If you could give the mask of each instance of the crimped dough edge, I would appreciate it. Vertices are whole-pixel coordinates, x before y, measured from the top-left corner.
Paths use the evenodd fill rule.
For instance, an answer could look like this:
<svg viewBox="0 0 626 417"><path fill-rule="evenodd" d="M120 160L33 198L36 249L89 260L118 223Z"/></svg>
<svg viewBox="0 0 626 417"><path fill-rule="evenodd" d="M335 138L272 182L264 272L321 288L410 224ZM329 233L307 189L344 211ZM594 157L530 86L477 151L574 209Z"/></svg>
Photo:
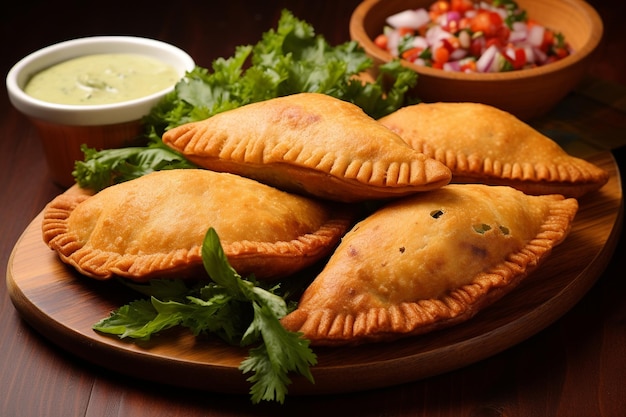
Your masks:
<svg viewBox="0 0 626 417"><path fill-rule="evenodd" d="M67 221L73 210L83 201L89 198L90 194L73 192L59 195L46 206L42 223L43 240L50 248L55 250L62 261L72 266L84 275L100 280L106 280L118 275L139 282L145 282L152 278L176 276L183 278L197 277L205 273L202 264L201 244L188 248L181 248L175 251L142 255L122 254L89 248L84 248L76 235L69 230ZM311 265L329 253L351 224L354 215L349 208L338 208L330 219L315 232L302 235L290 241L266 242L242 241L223 244L223 249L232 267L242 276L254 273L257 279L273 279L285 276Z"/></svg>
<svg viewBox="0 0 626 417"><path fill-rule="evenodd" d="M541 264L554 248L564 240L570 231L572 221L578 208L576 199L565 199L559 195L553 195L554 202L545 221L542 225L540 233L520 250L511 254L502 262L476 276L471 283L450 291L440 298L417 300L413 302L406 302L386 308L372 308L355 316L349 313L338 314L330 309L320 309L307 312L306 307L297 309L282 319L282 323L288 330L302 332L304 336L310 340L312 345L323 346L354 345L373 342L390 341L409 336L415 336L451 326L466 321L483 309L511 291Z"/></svg>

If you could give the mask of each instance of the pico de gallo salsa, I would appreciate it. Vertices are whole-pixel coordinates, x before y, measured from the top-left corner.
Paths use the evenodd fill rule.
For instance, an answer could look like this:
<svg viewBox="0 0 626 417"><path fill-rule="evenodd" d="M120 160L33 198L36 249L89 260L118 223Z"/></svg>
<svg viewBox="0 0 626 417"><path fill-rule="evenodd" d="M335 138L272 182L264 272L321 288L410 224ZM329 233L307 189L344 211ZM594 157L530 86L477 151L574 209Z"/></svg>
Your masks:
<svg viewBox="0 0 626 417"><path fill-rule="evenodd" d="M477 1L473 0L437 0L428 8L408 9L388 17L383 32L375 38L375 45L388 51L394 56L416 64L451 71L484 73L489 72L500 72L537 67L562 59L572 52L563 35L536 22L512 0Z"/></svg>

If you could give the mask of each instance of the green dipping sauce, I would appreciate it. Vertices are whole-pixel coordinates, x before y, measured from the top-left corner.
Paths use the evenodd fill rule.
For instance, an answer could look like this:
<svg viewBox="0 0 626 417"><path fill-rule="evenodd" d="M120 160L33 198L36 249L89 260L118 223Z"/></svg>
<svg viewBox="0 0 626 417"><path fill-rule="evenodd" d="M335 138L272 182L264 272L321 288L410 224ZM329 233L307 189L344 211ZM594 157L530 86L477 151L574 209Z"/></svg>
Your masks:
<svg viewBox="0 0 626 417"><path fill-rule="evenodd" d="M94 54L76 58L54 65L34 75L25 87L24 91L32 97L52 103L72 105L98 105L122 102L144 97L174 85L180 78L177 72L173 67L154 58L137 54Z"/></svg>

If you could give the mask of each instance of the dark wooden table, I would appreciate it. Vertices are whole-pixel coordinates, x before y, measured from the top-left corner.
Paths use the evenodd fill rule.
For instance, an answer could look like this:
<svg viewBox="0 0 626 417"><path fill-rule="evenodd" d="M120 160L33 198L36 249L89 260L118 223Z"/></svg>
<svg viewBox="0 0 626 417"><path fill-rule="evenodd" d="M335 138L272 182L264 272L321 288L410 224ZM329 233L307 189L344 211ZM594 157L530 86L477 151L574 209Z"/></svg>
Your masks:
<svg viewBox="0 0 626 417"><path fill-rule="evenodd" d="M626 307L622 272L626 269L626 243L622 238L607 269L584 298L561 319L529 339L493 357L455 371L407 384L362 393L308 397L289 397L285 405L269 404L252 405L246 395L228 395L186 390L127 377L77 359L48 341L22 320L9 299L3 278L0 285L0 417L40 416L149 416L322 415L475 417L480 416L594 416L617 417L626 415ZM236 45L255 43L263 32L274 26L283 7L310 23L334 45L348 40L348 19L358 0L325 1L275 0L263 2L253 0L152 2L112 0L104 3L32 1L18 4L16 13L2 12L1 20L3 74L24 55L55 42L88 35L123 34L146 36L170 42L188 51L199 65L208 67L215 58L231 56ZM11 250L27 225L61 189L51 183L35 130L9 103L4 90L0 106L0 268L4 279ZM604 18L606 35L590 73L593 82L568 98L555 117L569 114L582 106L593 110L592 120L580 123L586 134L598 141L597 145L613 152L622 171L625 167L626 117L626 41L622 25L626 4L620 0L596 0L591 2Z"/></svg>

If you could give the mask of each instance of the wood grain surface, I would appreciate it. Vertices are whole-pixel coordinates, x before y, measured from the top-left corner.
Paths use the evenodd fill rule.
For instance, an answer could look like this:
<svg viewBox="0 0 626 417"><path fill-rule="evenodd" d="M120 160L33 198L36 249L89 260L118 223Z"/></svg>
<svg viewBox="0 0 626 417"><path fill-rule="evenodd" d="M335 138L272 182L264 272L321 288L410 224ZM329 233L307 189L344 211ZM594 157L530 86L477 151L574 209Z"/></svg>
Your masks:
<svg viewBox="0 0 626 417"><path fill-rule="evenodd" d="M289 394L320 394L350 392L383 387L421 379L459 368L496 354L524 340L543 329L559 318L581 299L604 270L614 251L621 230L623 197L616 164L610 152L603 152L590 159L611 173L610 182L601 190L580 200L580 208L568 239L556 248L543 265L510 294L469 321L448 329L391 343L372 344L358 347L315 348L319 363L313 370L315 385L296 377ZM11 299L19 312L36 330L63 349L97 365L139 378L198 389L221 392L246 393L250 387L237 367L246 355L247 350L229 346L218 340L196 338L184 330L169 330L147 342L129 342L93 332L92 325L123 304L137 297L125 287L116 281L97 281L82 276L60 261L41 240L41 212L25 230L10 256L7 274L7 285Z"/></svg>

